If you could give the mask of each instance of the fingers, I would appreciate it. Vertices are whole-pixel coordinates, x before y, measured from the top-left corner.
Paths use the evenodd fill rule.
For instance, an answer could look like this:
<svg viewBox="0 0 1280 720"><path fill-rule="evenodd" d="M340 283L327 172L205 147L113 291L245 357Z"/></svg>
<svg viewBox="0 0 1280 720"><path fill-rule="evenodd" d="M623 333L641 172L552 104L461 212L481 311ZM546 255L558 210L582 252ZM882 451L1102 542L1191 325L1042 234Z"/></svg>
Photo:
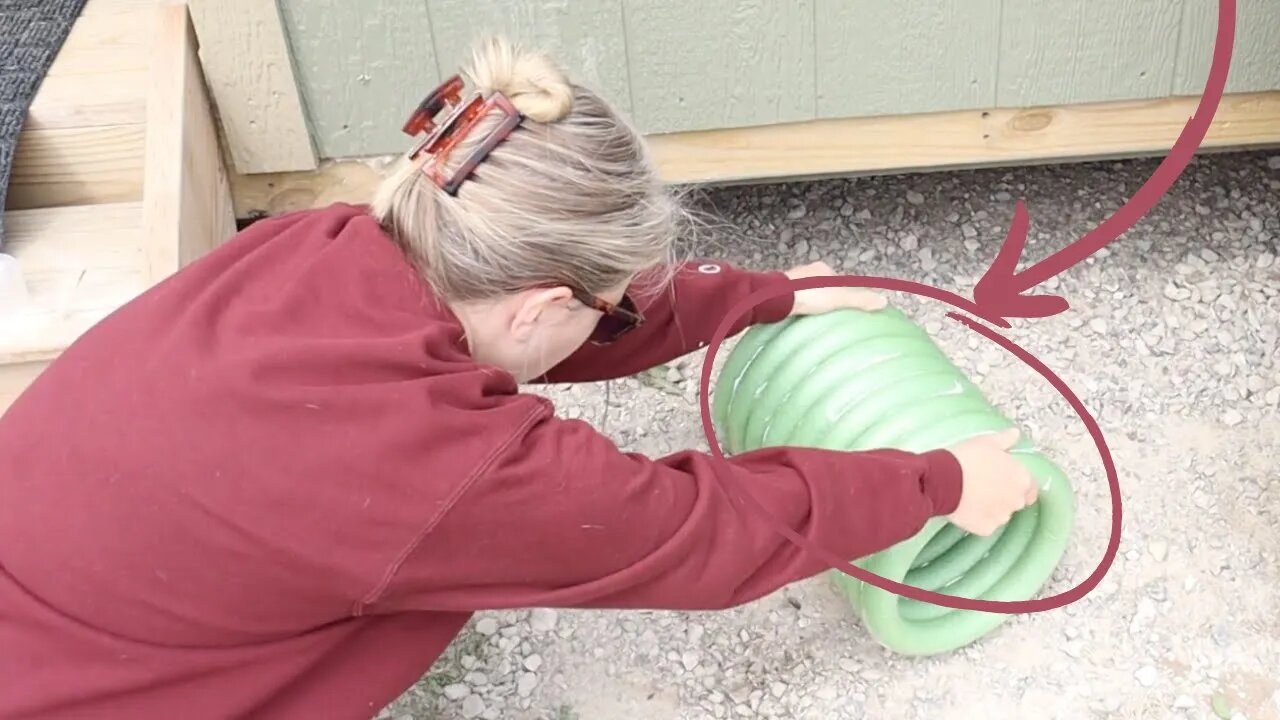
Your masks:
<svg viewBox="0 0 1280 720"><path fill-rule="evenodd" d="M887 307L888 301L886 297L878 293L862 290L855 289L850 294L850 308L868 311L877 311Z"/></svg>
<svg viewBox="0 0 1280 720"><path fill-rule="evenodd" d="M980 436L975 438L992 447L1004 451L1010 450L1018 441L1020 437L1020 431L1016 428L1010 428L1005 430Z"/></svg>

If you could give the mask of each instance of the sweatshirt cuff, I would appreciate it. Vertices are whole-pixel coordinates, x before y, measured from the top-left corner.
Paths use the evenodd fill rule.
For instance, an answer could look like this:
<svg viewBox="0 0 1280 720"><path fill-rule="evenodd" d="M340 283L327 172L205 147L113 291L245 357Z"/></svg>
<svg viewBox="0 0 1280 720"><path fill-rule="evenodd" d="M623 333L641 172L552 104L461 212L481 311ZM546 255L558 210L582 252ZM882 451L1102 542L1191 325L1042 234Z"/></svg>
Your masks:
<svg viewBox="0 0 1280 720"><path fill-rule="evenodd" d="M751 315L753 324L770 324L782 321L790 315L794 306L794 292L785 292L765 300L754 308ZM779 271L760 273L758 281L754 283L753 291L790 281L785 273Z"/></svg>
<svg viewBox="0 0 1280 720"><path fill-rule="evenodd" d="M950 515L958 507L963 487L963 473L957 458L948 450L935 450L921 454L925 464L925 471L921 482L923 491L932 504L934 516Z"/></svg>

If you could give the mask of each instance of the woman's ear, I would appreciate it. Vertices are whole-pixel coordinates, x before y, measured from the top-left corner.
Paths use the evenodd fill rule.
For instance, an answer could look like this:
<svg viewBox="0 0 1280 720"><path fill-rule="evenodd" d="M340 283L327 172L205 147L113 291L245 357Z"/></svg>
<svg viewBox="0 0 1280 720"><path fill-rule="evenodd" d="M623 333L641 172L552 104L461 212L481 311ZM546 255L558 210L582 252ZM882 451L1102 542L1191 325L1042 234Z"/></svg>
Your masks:
<svg viewBox="0 0 1280 720"><path fill-rule="evenodd" d="M571 291L565 286L550 288L541 288L522 292L515 297L515 306L511 316L510 329L511 335L520 342L526 342L531 337L539 322L543 322L550 317L554 318L557 311L567 311L573 296Z"/></svg>

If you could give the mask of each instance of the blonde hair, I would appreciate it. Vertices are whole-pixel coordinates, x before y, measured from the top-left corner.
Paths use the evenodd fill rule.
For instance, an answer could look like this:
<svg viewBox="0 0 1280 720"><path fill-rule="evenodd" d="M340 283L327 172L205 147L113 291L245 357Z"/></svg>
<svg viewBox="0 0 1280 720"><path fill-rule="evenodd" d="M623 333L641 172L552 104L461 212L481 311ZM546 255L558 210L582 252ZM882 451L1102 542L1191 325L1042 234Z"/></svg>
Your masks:
<svg viewBox="0 0 1280 720"><path fill-rule="evenodd" d="M656 176L641 135L592 91L570 83L561 69L541 52L525 50L498 36L477 44L463 76L485 96L496 91L505 95L526 118L450 197L421 172L422 161L404 160L380 186L371 211L442 298L452 302L485 300L549 281L594 292L615 288L632 277L669 265L674 240L688 216ZM469 137L454 150L445 172L450 172L501 120L497 113L481 121Z"/></svg>

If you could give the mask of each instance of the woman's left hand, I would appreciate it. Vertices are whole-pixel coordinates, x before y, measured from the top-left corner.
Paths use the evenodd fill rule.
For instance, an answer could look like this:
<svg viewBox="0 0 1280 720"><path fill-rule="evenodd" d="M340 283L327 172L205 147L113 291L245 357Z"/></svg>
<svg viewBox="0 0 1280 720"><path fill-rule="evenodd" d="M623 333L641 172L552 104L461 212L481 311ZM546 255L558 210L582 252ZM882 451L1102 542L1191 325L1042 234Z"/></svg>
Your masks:
<svg viewBox="0 0 1280 720"><path fill-rule="evenodd" d="M864 288L844 287L824 287L796 291L791 315L816 315L842 309L855 309L874 312L887 306L888 302L885 296ZM815 262L794 268L784 273L791 279L800 279L836 276L835 271L824 262Z"/></svg>

